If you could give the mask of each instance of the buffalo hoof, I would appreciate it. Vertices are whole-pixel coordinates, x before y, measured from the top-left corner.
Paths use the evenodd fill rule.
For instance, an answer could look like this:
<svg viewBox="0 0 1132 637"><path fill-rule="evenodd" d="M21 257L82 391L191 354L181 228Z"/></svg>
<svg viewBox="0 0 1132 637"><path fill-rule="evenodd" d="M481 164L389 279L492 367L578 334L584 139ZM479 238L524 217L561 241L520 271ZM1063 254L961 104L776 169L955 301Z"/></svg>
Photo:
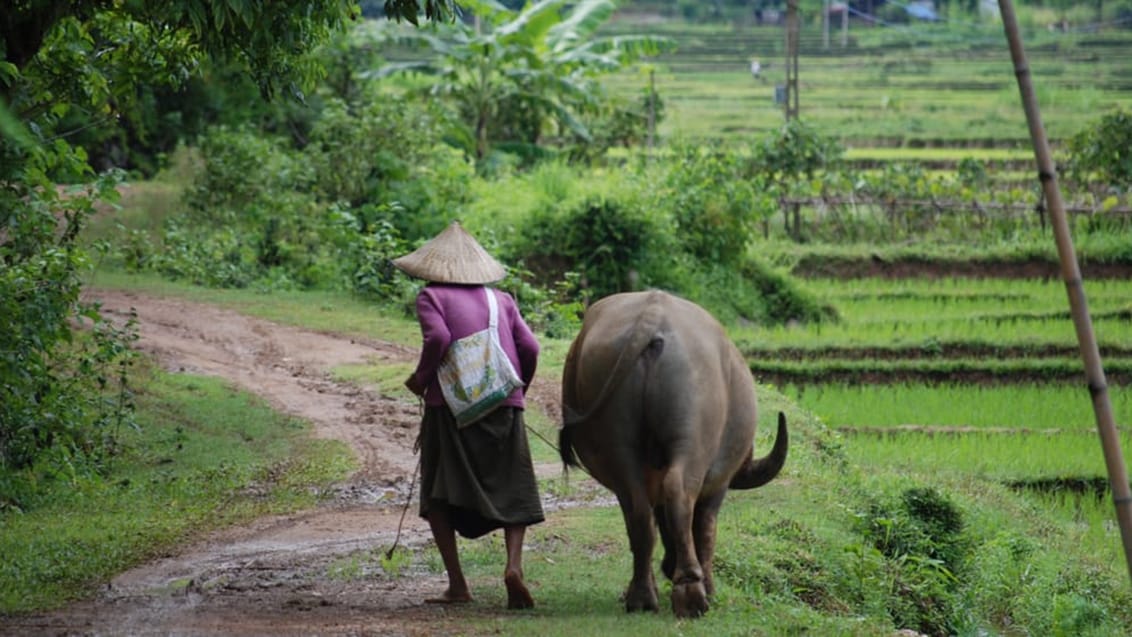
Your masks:
<svg viewBox="0 0 1132 637"><path fill-rule="evenodd" d="M671 595L672 609L675 616L681 618L697 618L702 616L707 612L709 607L707 594L701 581L676 584L673 586Z"/></svg>
<svg viewBox="0 0 1132 637"><path fill-rule="evenodd" d="M630 587L626 592L624 597L626 612L639 612L643 611L658 612L659 608L658 596L656 590L645 587L638 588Z"/></svg>

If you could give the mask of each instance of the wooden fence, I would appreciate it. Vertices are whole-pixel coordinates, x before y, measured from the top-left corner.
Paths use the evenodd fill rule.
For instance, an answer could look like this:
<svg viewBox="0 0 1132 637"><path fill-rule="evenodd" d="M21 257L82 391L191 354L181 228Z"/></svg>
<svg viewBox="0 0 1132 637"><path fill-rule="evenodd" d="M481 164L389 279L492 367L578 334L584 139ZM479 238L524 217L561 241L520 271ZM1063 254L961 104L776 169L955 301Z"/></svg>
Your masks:
<svg viewBox="0 0 1132 637"><path fill-rule="evenodd" d="M836 196L797 198L780 198L778 202L786 234L797 241L805 238L805 211L810 211L811 223L815 224L865 215L883 215L887 222L895 226L930 226L947 217L967 216L974 227L983 227L996 221L1021 221L1045 230L1048 222L1044 200L1033 203L946 199L918 199L863 195L849 196ZM1122 205L1107 208L1097 205L1067 205L1065 211L1072 218L1083 216L1092 218L1102 216L1105 220L1124 228L1132 221L1132 206ZM764 225L764 234L769 237L770 225L768 220Z"/></svg>

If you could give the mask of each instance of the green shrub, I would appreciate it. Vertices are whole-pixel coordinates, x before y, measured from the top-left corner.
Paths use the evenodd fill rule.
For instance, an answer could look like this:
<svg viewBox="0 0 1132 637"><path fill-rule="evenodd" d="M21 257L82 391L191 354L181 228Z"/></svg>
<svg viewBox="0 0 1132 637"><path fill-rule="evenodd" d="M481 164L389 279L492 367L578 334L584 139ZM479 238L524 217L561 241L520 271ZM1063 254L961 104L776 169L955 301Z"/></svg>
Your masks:
<svg viewBox="0 0 1132 637"><path fill-rule="evenodd" d="M542 287L529 282L533 277L530 272L519 268L510 268L508 276L497 285L508 292L515 298L526 321L534 330L550 338L571 339L579 332L585 305L579 300L579 275L573 271L565 273L562 279L555 284Z"/></svg>
<svg viewBox="0 0 1132 637"><path fill-rule="evenodd" d="M903 5L885 4L879 8L877 17L884 23L891 24L906 24L910 21L910 17Z"/></svg>
<svg viewBox="0 0 1132 637"><path fill-rule="evenodd" d="M320 211L309 191L315 178L308 165L281 140L246 129L234 130L218 126L201 139L202 168L185 195L190 208L186 216L172 218L167 222L163 238L164 253L154 266L172 276L186 278L202 285L225 287L244 287L259 279L274 279L274 287L309 287L317 283Z"/></svg>
<svg viewBox="0 0 1132 637"><path fill-rule="evenodd" d="M1132 189L1132 115L1120 108L1102 117L1095 127L1082 130L1068 141L1069 159L1068 174L1085 183L1100 180L1100 185L1112 187L1125 191Z"/></svg>
<svg viewBox="0 0 1132 637"><path fill-rule="evenodd" d="M101 462L114 453L118 428L133 421L128 381L130 326L119 328L101 317L96 307L79 299L82 277L90 268L89 252L77 240L86 221L93 214L95 201L114 201L119 174L91 175L83 154L60 141L53 146L28 148L19 169L9 163L0 182L0 319L0 468L22 470L41 462L60 472L97 470ZM23 489L13 480L0 485L0 510L24 506L35 485ZM91 182L84 192L62 194L55 181L78 175L87 175Z"/></svg>
<svg viewBox="0 0 1132 637"><path fill-rule="evenodd" d="M283 140L249 128L214 127L200 139L201 168L186 194L187 203L194 210L198 221L225 223L246 215L245 208L261 201L264 196L279 190L309 190L312 180L305 162L300 161L287 147Z"/></svg>
<svg viewBox="0 0 1132 637"><path fill-rule="evenodd" d="M641 147L649 141L650 111L653 135L664 117L664 101L656 90L646 86L635 100L613 97L593 114L586 118L586 127L590 135L588 140L576 135L566 150L571 161L592 165L602 163L610 149Z"/></svg>
<svg viewBox="0 0 1132 637"><path fill-rule="evenodd" d="M206 212L196 209L184 216L167 219L162 235L162 250L147 261L152 268L168 276L212 287L246 287L258 281L273 289L306 288L335 284L339 266L332 258L334 245L326 240L330 221L323 207L308 195L292 190L279 188L262 192L239 208L211 208ZM216 221L217 217L227 219L222 223Z"/></svg>
<svg viewBox="0 0 1132 637"><path fill-rule="evenodd" d="M792 119L785 124L776 132L766 136L753 148L751 174L764 174L770 182L781 183L810 180L823 171L835 170L839 165L845 150L836 138L824 136L801 119Z"/></svg>
<svg viewBox="0 0 1132 637"><path fill-rule="evenodd" d="M368 297L398 298L404 291L387 262L403 246L402 239L429 238L445 226L466 199L473 168L458 152L439 143L438 128L428 115L404 108L392 98L356 112L340 101L331 99L311 133L309 144L301 151L291 149L285 141L247 130L213 129L201 140L202 169L187 192L188 213L167 220L159 249L148 255L151 248L137 236L123 246L122 258L133 267L149 267L170 276L209 286L280 288L344 287Z"/></svg>
<svg viewBox="0 0 1132 637"><path fill-rule="evenodd" d="M401 241L395 228L387 221L380 221L371 225L368 232L363 232L349 213L337 210L342 236L342 263L343 273L350 283L350 288L361 297L378 300L399 300L407 302L416 297L412 282L392 265L392 259L410 252L405 242Z"/></svg>
<svg viewBox="0 0 1132 637"><path fill-rule="evenodd" d="M953 614L957 601L958 580L955 575L966 568L969 553L962 513L946 496L931 488L912 488L902 492L899 503L874 501L860 518L860 529L865 539L885 557L891 593L888 603L889 612L897 628L910 628L929 635L949 635L954 633Z"/></svg>
<svg viewBox="0 0 1132 637"><path fill-rule="evenodd" d="M563 280L568 272L578 272L581 290L593 299L620 292L641 289L654 285L666 278L666 256L671 257L670 237L659 220L646 213L639 202L596 196L592 196L562 211L548 209L533 213L525 222L520 232L525 242L521 258L543 283Z"/></svg>
<svg viewBox="0 0 1132 637"><path fill-rule="evenodd" d="M768 211L761 203L758 195L759 183L743 173L746 164L734 150L704 150L698 146L684 146L674 150L674 158L667 166L668 171L663 188L659 189L655 205L669 212L675 224L676 235L684 250L696 259L711 263L732 264L737 262L753 238L758 223Z"/></svg>
<svg viewBox="0 0 1132 637"><path fill-rule="evenodd" d="M1002 531L989 537L971 551L970 564L964 575L963 607L968 618L986 617L998 623L990 629L1013 630L1022 627L1030 634L1055 635L1061 637L1088 635L1102 636L1126 634L1132 593L1128 589L1126 575L1117 577L1094 564L1075 560L1054 550L1046 550L1035 538ZM985 631L988 626L969 626L964 632Z"/></svg>
<svg viewBox="0 0 1132 637"><path fill-rule="evenodd" d="M1113 13L1113 19L1118 28L1127 30L1132 29L1132 2L1126 0L1108 6Z"/></svg>
<svg viewBox="0 0 1132 637"><path fill-rule="evenodd" d="M329 100L312 132L310 143L303 151L303 157L313 168L315 184L320 200L348 208L361 224L361 233L369 233L371 225L380 220L391 223L406 241L430 237L443 230L468 200L469 184L474 175L474 166L459 151L444 144L441 138L445 123L429 111L388 96L382 96L365 106L352 108L339 100Z"/></svg>
<svg viewBox="0 0 1132 637"><path fill-rule="evenodd" d="M794 278L750 256L740 266L739 270L745 280L750 282L756 289L765 309L764 321L771 324L785 324L790 322L811 323L819 323L839 320L836 308L822 303L812 294L802 289Z"/></svg>

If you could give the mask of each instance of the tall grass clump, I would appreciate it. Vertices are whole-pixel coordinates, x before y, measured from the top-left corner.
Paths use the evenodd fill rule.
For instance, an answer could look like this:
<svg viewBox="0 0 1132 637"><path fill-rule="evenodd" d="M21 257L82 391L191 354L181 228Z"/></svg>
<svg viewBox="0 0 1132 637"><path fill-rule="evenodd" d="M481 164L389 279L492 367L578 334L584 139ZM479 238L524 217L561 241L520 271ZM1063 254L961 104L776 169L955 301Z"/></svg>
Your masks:
<svg viewBox="0 0 1132 637"><path fill-rule="evenodd" d="M858 547L858 578L881 577L888 592L887 611L898 628L912 629L927 635L954 635L955 599L960 588L960 578L966 570L972 544L965 534L965 521L962 511L945 495L930 486L906 489L894 500L880 498L868 504L867 509L857 513L858 528L866 544ZM886 559L887 568L874 573L866 554L874 550Z"/></svg>
<svg viewBox="0 0 1132 637"><path fill-rule="evenodd" d="M966 614L961 628L974 631L978 624L976 617L991 618L997 629L1008 632L1025 625L1029 634L1108 637L1125 634L1129 620L1126 610L1132 600L1126 582L1095 562L1073 563L1042 546L1037 539L1014 530L1004 529L988 537L972 555L970 568L966 576L967 585L959 602Z"/></svg>

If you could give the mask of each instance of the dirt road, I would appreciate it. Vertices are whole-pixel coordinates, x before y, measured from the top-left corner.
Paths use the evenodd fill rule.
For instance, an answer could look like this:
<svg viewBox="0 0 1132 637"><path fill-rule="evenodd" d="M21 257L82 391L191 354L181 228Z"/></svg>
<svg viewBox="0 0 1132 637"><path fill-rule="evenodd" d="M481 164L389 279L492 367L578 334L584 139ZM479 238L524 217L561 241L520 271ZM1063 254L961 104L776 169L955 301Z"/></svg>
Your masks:
<svg viewBox="0 0 1132 637"><path fill-rule="evenodd" d="M379 341L366 342L284 326L207 305L117 291L89 290L87 296L102 302L104 314L124 320L135 310L139 321L139 347L170 370L221 377L266 399L279 410L311 422L316 436L344 440L355 449L362 467L347 483L337 486L330 501L312 512L259 520L250 525L224 530L166 557L119 575L93 599L71 605L59 612L0 623L0 635L422 635L451 632L461 613L495 611L487 608L463 607L458 611L422 602L443 590L446 578L418 567L393 579L379 568L379 555L392 545L417 460L412 448L419 416L416 403L377 394L330 378L329 369L351 363L415 360L415 349ZM430 537L414 506L404 520L401 543L413 550L425 550ZM543 377L532 389L529 399L554 416L558 402L556 383ZM541 474L557 467L538 467Z"/></svg>

